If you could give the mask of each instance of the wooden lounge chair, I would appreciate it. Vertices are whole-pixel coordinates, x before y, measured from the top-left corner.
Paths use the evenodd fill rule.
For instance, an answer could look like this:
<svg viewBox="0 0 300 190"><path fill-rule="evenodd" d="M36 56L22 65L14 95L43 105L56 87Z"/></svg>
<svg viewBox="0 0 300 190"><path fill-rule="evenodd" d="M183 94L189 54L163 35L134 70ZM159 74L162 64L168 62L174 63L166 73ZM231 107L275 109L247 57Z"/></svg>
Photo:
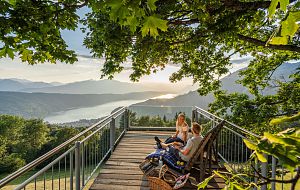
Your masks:
<svg viewBox="0 0 300 190"><path fill-rule="evenodd" d="M217 153L216 146L214 146L215 143L219 133L224 125L225 121L223 120L216 126L208 131L199 145L198 149L197 150L193 155L182 171L178 171L171 169L170 170L171 173L178 176L187 173L194 167L198 166L200 172L199 173L199 179L198 179L200 182L204 180L205 172L208 167L208 172L210 173L212 172L212 168L213 156L215 161L217 161Z"/></svg>

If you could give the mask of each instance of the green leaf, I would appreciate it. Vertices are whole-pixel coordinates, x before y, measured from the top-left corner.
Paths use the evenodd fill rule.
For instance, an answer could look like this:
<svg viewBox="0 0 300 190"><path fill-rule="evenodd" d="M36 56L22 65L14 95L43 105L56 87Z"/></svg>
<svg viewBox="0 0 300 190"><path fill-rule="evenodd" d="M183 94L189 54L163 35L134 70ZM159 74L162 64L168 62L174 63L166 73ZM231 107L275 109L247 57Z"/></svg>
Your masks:
<svg viewBox="0 0 300 190"><path fill-rule="evenodd" d="M284 11L285 12L286 12L288 4L289 4L289 0L280 0L280 9Z"/></svg>
<svg viewBox="0 0 300 190"><path fill-rule="evenodd" d="M233 184L234 188L235 189L240 190L244 190L245 188L244 187L239 185L235 183Z"/></svg>
<svg viewBox="0 0 300 190"><path fill-rule="evenodd" d="M267 162L267 160L263 154L263 153L257 151L255 152L259 161L263 162Z"/></svg>
<svg viewBox="0 0 300 190"><path fill-rule="evenodd" d="M8 3L14 6L16 5L16 0L6 0Z"/></svg>
<svg viewBox="0 0 300 190"><path fill-rule="evenodd" d="M286 36L282 37L273 37L270 42L270 44L279 45L286 45L288 42L288 37Z"/></svg>
<svg viewBox="0 0 300 190"><path fill-rule="evenodd" d="M22 61L27 61L29 58L30 51L26 49L23 51L22 50L21 57Z"/></svg>
<svg viewBox="0 0 300 190"><path fill-rule="evenodd" d="M293 16L289 15L286 20L281 23L281 35L284 36L288 36L293 37L296 32L298 31L299 27L300 26L296 23L297 21Z"/></svg>
<svg viewBox="0 0 300 190"><path fill-rule="evenodd" d="M252 150L256 150L257 149L257 145L245 139L243 140L245 144L248 148Z"/></svg>
<svg viewBox="0 0 300 190"><path fill-rule="evenodd" d="M228 177L222 174L215 170L213 172L217 175L225 180L227 180Z"/></svg>
<svg viewBox="0 0 300 190"><path fill-rule="evenodd" d="M151 10L155 11L157 7L156 8L155 2L159 0L148 0L147 3L148 6L150 10Z"/></svg>
<svg viewBox="0 0 300 190"><path fill-rule="evenodd" d="M233 169L228 165L230 164L224 163L224 167L225 167L227 171L233 173Z"/></svg>
<svg viewBox="0 0 300 190"><path fill-rule="evenodd" d="M135 32L137 27L139 24L139 22L137 18L133 16L129 17L127 17L127 20L126 25L129 25L131 32Z"/></svg>
<svg viewBox="0 0 300 190"><path fill-rule="evenodd" d="M268 9L268 11L269 15L268 15L270 19L271 19L274 14L276 10L276 8L278 4L279 0L272 0L270 5Z"/></svg>
<svg viewBox="0 0 300 190"><path fill-rule="evenodd" d="M278 135L289 135L295 132L295 128L289 128L285 130L278 133ZM274 123L274 125L277 124L279 123ZM297 115L299 114L299 116L300 116L299 112ZM275 120L274 118L272 121ZM285 120L284 122L286 122Z"/></svg>
<svg viewBox="0 0 300 190"><path fill-rule="evenodd" d="M107 3L108 7L112 8L111 9L111 10L109 14L111 20L115 21L119 18L121 20L125 18L126 18L126 17L129 13L129 11L127 7L125 6L124 5L122 0L109 0Z"/></svg>
<svg viewBox="0 0 300 190"><path fill-rule="evenodd" d="M0 51L0 57L4 57L6 54L6 48L4 46Z"/></svg>
<svg viewBox="0 0 300 190"><path fill-rule="evenodd" d="M143 37L149 34L154 37L158 36L158 29L160 29L162 31L166 31L168 27L167 26L167 21L165 20L163 20L155 16L148 16L150 17L146 17L142 28L141 29L142 35Z"/></svg>
<svg viewBox="0 0 300 190"><path fill-rule="evenodd" d="M213 176L208 177L203 181L197 185L198 189L199 190L199 189L203 189L208 185L209 181L213 178L215 174L211 175Z"/></svg>
<svg viewBox="0 0 300 190"><path fill-rule="evenodd" d="M264 136L272 143L274 143L285 144L283 140L279 137L273 135L267 132L264 132Z"/></svg>
<svg viewBox="0 0 300 190"><path fill-rule="evenodd" d="M12 49L8 47L6 47L6 51L9 57L12 59L14 58L14 54L13 49Z"/></svg>

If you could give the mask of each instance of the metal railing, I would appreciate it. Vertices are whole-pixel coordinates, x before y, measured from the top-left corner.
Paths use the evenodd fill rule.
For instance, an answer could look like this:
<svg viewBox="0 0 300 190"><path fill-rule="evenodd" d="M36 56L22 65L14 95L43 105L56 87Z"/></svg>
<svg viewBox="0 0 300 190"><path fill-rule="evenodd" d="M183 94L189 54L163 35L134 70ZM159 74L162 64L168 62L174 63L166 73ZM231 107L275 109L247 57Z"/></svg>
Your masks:
<svg viewBox="0 0 300 190"><path fill-rule="evenodd" d="M42 164L49 163L20 184L13 188L17 190L24 189L74 189L79 190L84 188L87 183L99 168L103 162L111 153L116 145L124 134L128 127L128 110L122 107L92 126L86 129L77 135L50 151L23 167L0 181L0 188L4 187L13 181Z"/></svg>
<svg viewBox="0 0 300 190"><path fill-rule="evenodd" d="M134 117L151 116L155 117L158 116L174 122L175 115L181 112L186 112L186 117L201 124L204 129L202 135L222 121L223 119L198 107L177 107L169 106L165 107L157 106L130 106L128 110L124 107L120 108L94 125L86 129L77 135L15 172L0 181L0 188L4 187L22 175L41 165L47 165L13 188L15 189L74 189L78 190L83 189L91 178L99 169L101 165L110 155L121 138L129 127L133 129L141 128L134 125L131 114L135 113ZM279 165L279 161L272 157L266 155L268 162L262 163L257 160L250 162L248 157L252 154L252 150L248 149L244 143L243 138L252 141L261 137L236 125L226 120L225 124L222 128L214 145L219 158L236 172L252 174L255 177L258 171L264 177L270 177L278 179L287 179L287 170ZM285 184L271 183L270 188L273 190L280 188L285 190ZM175 123L170 126L161 126L161 128L175 130ZM252 182L258 182L257 178L254 177L245 179ZM268 185L263 185L260 189L266 190ZM152 127L147 126L147 131Z"/></svg>
<svg viewBox="0 0 300 190"><path fill-rule="evenodd" d="M260 136L259 136L236 125L235 124L225 120L225 124L222 128L215 143L215 147L219 157L225 163L233 170L238 173L251 174L254 176L258 176L257 173L258 172L264 177L270 177L274 179L291 179L293 176L293 174L287 174L287 170L280 165L278 160L274 157L266 155L265 156L268 160L268 162L261 162L257 160L249 161L249 158L253 151L248 148L245 144L243 140L246 139L249 141L254 141L260 139ZM192 120L197 122L201 124L204 128L203 135L210 129L214 127L223 120L223 119L209 112L198 107L194 108L193 113ZM263 184L261 187L262 190L269 188L273 190L278 189L288 189L287 186L289 185L282 183L277 183L273 182L268 186ZM251 182L258 183L258 178L252 177L245 179Z"/></svg>

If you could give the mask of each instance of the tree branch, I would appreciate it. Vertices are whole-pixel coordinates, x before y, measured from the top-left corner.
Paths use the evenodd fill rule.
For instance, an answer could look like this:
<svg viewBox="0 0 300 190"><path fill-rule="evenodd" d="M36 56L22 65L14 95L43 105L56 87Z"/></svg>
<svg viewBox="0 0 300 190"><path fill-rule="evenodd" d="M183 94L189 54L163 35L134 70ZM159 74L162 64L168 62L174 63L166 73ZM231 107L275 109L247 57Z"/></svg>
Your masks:
<svg viewBox="0 0 300 190"><path fill-rule="evenodd" d="M278 45L268 44L266 47L266 41L263 41L250 37L239 34L238 33L238 38L244 41L254 44L258 46L261 46L267 48L276 50L280 50L291 51L300 53L300 47L295 45Z"/></svg>
<svg viewBox="0 0 300 190"><path fill-rule="evenodd" d="M187 25L199 23L199 20L197 19L192 19L188 20L175 20L167 22L170 24L177 25Z"/></svg>
<svg viewBox="0 0 300 190"><path fill-rule="evenodd" d="M223 2L224 6L228 9L237 10L256 10L260 8L268 8L270 6L271 2L272 1L262 1L246 2L242 2L234 0L223 0Z"/></svg>
<svg viewBox="0 0 300 190"><path fill-rule="evenodd" d="M171 18L170 17L169 22L175 20L179 19L180 18L184 17L192 12L190 11L188 11L184 13L183 14L176 17Z"/></svg>
<svg viewBox="0 0 300 190"><path fill-rule="evenodd" d="M227 9L231 9L237 11L246 10L250 10L265 9L269 7L271 3L271 1L258 1L248 2L244 2L233 0L221 0L221 1L226 8ZM297 0L290 0L290 4L291 3ZM277 8L281 7L280 6L278 3Z"/></svg>
<svg viewBox="0 0 300 190"><path fill-rule="evenodd" d="M62 1L63 2L58 2L50 0L43 0L41 1L31 0L35 3L51 3L53 5L62 5L66 8L77 8L75 9L81 8L87 5L88 4L88 0L84 0L81 4L69 4Z"/></svg>

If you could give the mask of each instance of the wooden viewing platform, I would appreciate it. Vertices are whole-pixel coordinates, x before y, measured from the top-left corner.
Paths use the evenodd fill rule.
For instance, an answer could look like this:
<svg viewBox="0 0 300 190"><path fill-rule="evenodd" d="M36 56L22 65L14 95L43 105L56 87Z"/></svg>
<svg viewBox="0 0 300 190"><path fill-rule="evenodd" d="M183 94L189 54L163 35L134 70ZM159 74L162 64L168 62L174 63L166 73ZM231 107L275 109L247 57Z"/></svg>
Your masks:
<svg viewBox="0 0 300 190"><path fill-rule="evenodd" d="M147 179L139 168L139 165L146 156L150 153L154 151L154 136L158 136L160 139L164 139L171 135L171 132L159 131L128 131L122 139L108 160L105 164L101 169L99 174L95 180L89 190L147 190L151 188L149 188ZM225 184L223 178L216 177L211 180L207 188L208 189L219 189L224 188ZM197 189L197 187L188 183L181 189L190 190ZM196 176L200 172L196 170L192 170L191 173L192 176ZM213 169L224 169L217 166L214 166Z"/></svg>

